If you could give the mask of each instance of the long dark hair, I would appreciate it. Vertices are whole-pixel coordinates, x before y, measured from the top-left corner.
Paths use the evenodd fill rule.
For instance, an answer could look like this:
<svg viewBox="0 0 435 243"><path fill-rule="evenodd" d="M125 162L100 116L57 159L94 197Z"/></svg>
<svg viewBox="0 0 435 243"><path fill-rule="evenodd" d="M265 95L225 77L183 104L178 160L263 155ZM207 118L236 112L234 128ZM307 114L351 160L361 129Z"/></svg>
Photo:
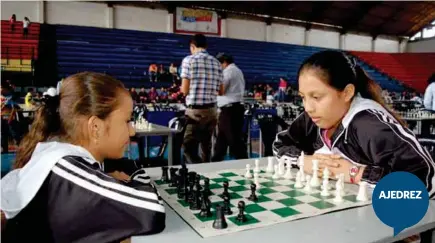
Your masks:
<svg viewBox="0 0 435 243"><path fill-rule="evenodd" d="M400 124L405 125L402 119L385 105L385 102L382 96L382 90L380 86L368 76L366 72L357 64L355 59L342 52L337 51L328 50L316 53L304 61L298 72L298 77L304 71L308 69L314 69L329 85L339 91L343 91L348 84L353 84L355 87L355 93L359 93L364 98L370 99L378 103L386 109Z"/></svg>
<svg viewBox="0 0 435 243"><path fill-rule="evenodd" d="M16 168L21 168L29 161L36 146L40 142L46 141L54 137L58 140L76 144L83 139L81 129L78 125L78 121L82 118L87 118L93 116L103 119L107 118L112 111L118 106L118 97L120 92L127 92L121 82L107 75L103 74L88 72L73 75L65 79L62 84L59 96L52 97L47 96L42 105L36 112L30 131L23 139L18 147L16 160L14 166Z"/></svg>

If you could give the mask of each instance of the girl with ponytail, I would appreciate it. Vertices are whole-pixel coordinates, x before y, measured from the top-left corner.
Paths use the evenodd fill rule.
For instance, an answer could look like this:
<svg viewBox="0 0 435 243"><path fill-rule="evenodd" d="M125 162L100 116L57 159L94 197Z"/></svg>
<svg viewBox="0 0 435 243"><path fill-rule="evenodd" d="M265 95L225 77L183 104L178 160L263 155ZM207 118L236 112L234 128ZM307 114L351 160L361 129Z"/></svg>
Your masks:
<svg viewBox="0 0 435 243"><path fill-rule="evenodd" d="M396 171L407 171L413 173L423 181L431 195L435 194L434 179L435 165L433 159L419 143L413 133L405 127L403 121L384 104L380 86L371 79L357 63L355 59L340 51L323 51L313 55L303 62L298 73L299 93L303 101L305 111L290 125L289 129L278 134L273 145L273 151L279 159L288 159L294 161L304 152L305 156L304 167L306 173L312 173L311 161L315 159L319 161L319 176L322 177L322 171L326 166L332 173L332 177L344 173L346 182L353 183L366 182L373 185L389 173Z"/></svg>
<svg viewBox="0 0 435 243"><path fill-rule="evenodd" d="M135 235L160 233L165 227L165 209L158 193L144 169L140 169L132 174L128 181L118 180L103 172L103 160L122 158L130 137L134 135L134 130L130 122L133 108L132 98L121 82L103 74L85 72L68 77L62 84L59 96L48 96L37 112L30 131L19 146L14 170L8 173L2 180L1 210L6 216L6 223L2 230L2 241L7 242L118 242Z"/></svg>

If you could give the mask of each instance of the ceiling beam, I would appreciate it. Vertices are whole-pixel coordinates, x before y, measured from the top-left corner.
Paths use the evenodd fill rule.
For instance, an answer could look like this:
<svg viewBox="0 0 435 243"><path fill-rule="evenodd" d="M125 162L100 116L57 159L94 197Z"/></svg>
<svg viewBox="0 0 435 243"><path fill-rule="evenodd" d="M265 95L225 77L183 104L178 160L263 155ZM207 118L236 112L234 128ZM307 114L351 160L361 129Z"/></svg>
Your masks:
<svg viewBox="0 0 435 243"><path fill-rule="evenodd" d="M377 26L373 29L371 33L372 37L376 37L382 33L385 26L387 24L394 20L404 9L405 11L405 4L402 4L397 7L396 7L394 12L388 17L383 19L382 23Z"/></svg>
<svg viewBox="0 0 435 243"><path fill-rule="evenodd" d="M342 33L346 33L350 30L355 28L356 25L366 16L369 11L381 3L379 2L360 2L360 7L359 11L354 14L350 18L345 20L346 21L342 26Z"/></svg>
<svg viewBox="0 0 435 243"><path fill-rule="evenodd" d="M312 28L313 21L314 22L318 22L323 20L324 13L325 13L327 9L331 6L332 3L327 1L322 1L318 2L313 2L314 5L310 14L307 19L307 23L304 27L308 30Z"/></svg>

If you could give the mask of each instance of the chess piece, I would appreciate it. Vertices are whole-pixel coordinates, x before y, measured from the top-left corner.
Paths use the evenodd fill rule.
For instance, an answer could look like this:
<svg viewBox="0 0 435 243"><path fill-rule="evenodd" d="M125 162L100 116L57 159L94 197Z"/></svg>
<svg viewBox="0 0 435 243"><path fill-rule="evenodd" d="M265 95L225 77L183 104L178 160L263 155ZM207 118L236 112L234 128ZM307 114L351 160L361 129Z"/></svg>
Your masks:
<svg viewBox="0 0 435 243"><path fill-rule="evenodd" d="M255 162L255 167L253 171L255 173L260 173L259 160L260 159L256 159Z"/></svg>
<svg viewBox="0 0 435 243"><path fill-rule="evenodd" d="M224 181L223 183L224 191L221 196L222 196L222 198L227 195L229 196L229 194L228 189L229 185L228 181Z"/></svg>
<svg viewBox="0 0 435 243"><path fill-rule="evenodd" d="M168 171L168 167L164 166L162 168L162 172L161 181L163 181L167 183L169 182Z"/></svg>
<svg viewBox="0 0 435 243"><path fill-rule="evenodd" d="M203 217L210 217L212 216L211 209L211 204L208 198L208 195L204 190L201 202L201 209L200 216Z"/></svg>
<svg viewBox="0 0 435 243"><path fill-rule="evenodd" d="M279 160L278 169L278 174L280 177L284 175L285 171L285 160L286 159L282 158Z"/></svg>
<svg viewBox="0 0 435 243"><path fill-rule="evenodd" d="M245 202L243 201L239 201L238 206L239 212L236 218L237 221L243 223L247 221L247 218L245 214L244 215L245 207Z"/></svg>
<svg viewBox="0 0 435 243"><path fill-rule="evenodd" d="M301 182L303 182L307 181L304 170L304 164L303 164L298 167L300 167L299 171L301 172L301 176L300 178Z"/></svg>
<svg viewBox="0 0 435 243"><path fill-rule="evenodd" d="M289 163L287 163L287 168L286 172L284 176L285 179L293 179L293 176L291 170L291 164Z"/></svg>
<svg viewBox="0 0 435 243"><path fill-rule="evenodd" d="M191 197L190 209L193 210L199 210L201 207L201 199L200 195L201 191L200 192L199 186L198 188L196 184L192 193L191 191L192 196Z"/></svg>
<svg viewBox="0 0 435 243"><path fill-rule="evenodd" d="M250 164L246 164L246 169L245 178L249 178L248 179L252 178L252 175L250 171Z"/></svg>
<svg viewBox="0 0 435 243"><path fill-rule="evenodd" d="M294 185L294 188L297 189L303 188L303 185L301 179L301 173L299 170L296 175L296 181Z"/></svg>
<svg viewBox="0 0 435 243"><path fill-rule="evenodd" d="M248 198L248 200L256 202L257 200L258 202L258 198L256 194L256 186L253 182L253 185L252 183L250 187L251 191L251 195Z"/></svg>
<svg viewBox="0 0 435 243"><path fill-rule="evenodd" d="M303 190L307 192L311 192L312 190L310 182L311 177L309 176L311 175L307 175L306 177L307 181Z"/></svg>
<svg viewBox="0 0 435 243"><path fill-rule="evenodd" d="M359 190L357 195L356 200L361 201L368 201L367 183L368 182L363 181L362 180L359 184Z"/></svg>
<svg viewBox="0 0 435 243"><path fill-rule="evenodd" d="M279 171L279 167L278 169L279 165L275 164L274 167L274 173L272 177L272 179L278 179L280 178Z"/></svg>
<svg viewBox="0 0 435 243"><path fill-rule="evenodd" d="M184 198L185 194L184 196L185 191L184 188L183 179L182 175L180 175L176 178L178 179L177 190L177 197L180 199Z"/></svg>
<svg viewBox="0 0 435 243"><path fill-rule="evenodd" d="M323 185L321 193L321 197L322 196L326 197L330 195L329 191L328 184L329 181L327 180L323 180Z"/></svg>
<svg viewBox="0 0 435 243"><path fill-rule="evenodd" d="M231 211L230 204L230 199L226 194L223 199L224 199L224 202L223 211L225 215L232 215L233 212Z"/></svg>
<svg viewBox="0 0 435 243"><path fill-rule="evenodd" d="M202 186L200 184L201 177L198 173L195 178L195 184L199 189L200 192L202 190Z"/></svg>
<svg viewBox="0 0 435 243"><path fill-rule="evenodd" d="M212 225L213 228L216 229L224 229L228 227L228 225L226 221L225 216L223 212L223 209L221 205L217 205L216 208L216 218Z"/></svg>
<svg viewBox="0 0 435 243"><path fill-rule="evenodd" d="M261 187L259 181L259 174L258 173L254 173L254 182L256 186L257 190L258 189Z"/></svg>
<svg viewBox="0 0 435 243"><path fill-rule="evenodd" d="M177 176L176 174L178 169L176 168L171 168L169 169L170 173L170 185L168 186L173 187L177 187L177 181L178 183Z"/></svg>
<svg viewBox="0 0 435 243"><path fill-rule="evenodd" d="M267 173L272 174L274 171L274 157L269 157L268 160L268 165L266 171Z"/></svg>
<svg viewBox="0 0 435 243"><path fill-rule="evenodd" d="M208 194L207 195L207 197L211 195L210 186L210 179L206 177L205 179L204 177L204 193Z"/></svg>

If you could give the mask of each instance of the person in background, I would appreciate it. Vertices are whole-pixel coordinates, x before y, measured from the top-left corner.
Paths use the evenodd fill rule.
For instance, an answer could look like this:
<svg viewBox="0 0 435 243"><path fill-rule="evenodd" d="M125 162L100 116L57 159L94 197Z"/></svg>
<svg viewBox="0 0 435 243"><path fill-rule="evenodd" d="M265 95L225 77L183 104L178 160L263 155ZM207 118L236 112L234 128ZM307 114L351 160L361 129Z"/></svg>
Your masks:
<svg viewBox="0 0 435 243"><path fill-rule="evenodd" d="M150 82L157 82L157 76L158 68L156 64L154 63L152 63L149 67L149 78Z"/></svg>
<svg viewBox="0 0 435 243"><path fill-rule="evenodd" d="M173 64L175 63L171 63L169 70L170 75L171 73L172 78L172 82L175 83L177 82L178 78L178 74L177 67Z"/></svg>
<svg viewBox="0 0 435 243"><path fill-rule="evenodd" d="M424 106L426 109L435 111L435 73L433 73L428 79L427 81L428 85L425 91L424 98Z"/></svg>
<svg viewBox="0 0 435 243"><path fill-rule="evenodd" d="M220 113L218 119L218 130L212 161L214 162L223 161L229 146L230 150L230 153L234 159L243 159L248 158L247 149L245 145L243 129L244 121L244 115L245 109L243 103L242 105L245 86L245 82L243 72L235 64L232 56L224 53L219 53L216 58L218 59L222 66L223 70L223 94L218 97L218 106L220 109Z"/></svg>
<svg viewBox="0 0 435 243"><path fill-rule="evenodd" d="M218 60L206 52L207 44L206 37L201 34L195 34L190 41L190 48L191 54L183 59L182 63L180 76L182 80L181 91L186 97L186 109L185 113L187 118L183 144L184 150L184 155L188 163L195 163L210 162L211 156L211 138L217 122L217 96L223 94L223 87L222 83L223 77L221 65ZM201 146L202 156L198 156L198 149L199 143Z"/></svg>
<svg viewBox="0 0 435 243"><path fill-rule="evenodd" d="M422 99L416 92L412 92L411 97L411 99L410 100L419 104L420 105L421 105L423 104L423 100Z"/></svg>
<svg viewBox="0 0 435 243"><path fill-rule="evenodd" d="M86 72L76 74L65 79L61 89L60 96L48 97L36 114L30 131L22 141L18 149L13 170L1 179L1 210L5 213L6 219L5 226L2 230L2 242L92 242L96 243L119 242L134 235L148 235L162 232L165 227L165 208L156 188L143 168L134 172L127 181L119 180L103 172L103 161L107 159L119 159L123 157L129 138L136 133L130 122L133 110L133 102L129 93L121 82L104 74Z"/></svg>
<svg viewBox="0 0 435 243"><path fill-rule="evenodd" d="M138 93L137 93L135 88L133 86L130 90L130 95L131 95L134 102L137 102L138 98Z"/></svg>
<svg viewBox="0 0 435 243"><path fill-rule="evenodd" d="M279 97L278 101L280 102L284 102L285 100L286 93L287 89L287 82L284 78L280 78L279 87L278 94L279 92Z"/></svg>
<svg viewBox="0 0 435 243"><path fill-rule="evenodd" d="M148 94L148 97L150 101L156 101L156 100L158 96L158 94L155 88L156 87L151 87L151 88Z"/></svg>
<svg viewBox="0 0 435 243"><path fill-rule="evenodd" d="M23 23L23 38L26 39L27 39L29 32L30 21L28 17L25 17Z"/></svg>
<svg viewBox="0 0 435 243"><path fill-rule="evenodd" d="M139 103L145 103L148 99L148 94L143 86L140 90L139 95L138 93Z"/></svg>
<svg viewBox="0 0 435 243"><path fill-rule="evenodd" d="M25 122L20 112L21 110L16 96L12 87L8 82L1 83L1 141L2 153L9 153L9 138L11 137L15 141L16 145L19 145L24 135L28 131L25 128Z"/></svg>
<svg viewBox="0 0 435 243"><path fill-rule="evenodd" d="M16 19L16 15L14 14L13 13L9 21L11 30L11 33L13 33L15 29Z"/></svg>

